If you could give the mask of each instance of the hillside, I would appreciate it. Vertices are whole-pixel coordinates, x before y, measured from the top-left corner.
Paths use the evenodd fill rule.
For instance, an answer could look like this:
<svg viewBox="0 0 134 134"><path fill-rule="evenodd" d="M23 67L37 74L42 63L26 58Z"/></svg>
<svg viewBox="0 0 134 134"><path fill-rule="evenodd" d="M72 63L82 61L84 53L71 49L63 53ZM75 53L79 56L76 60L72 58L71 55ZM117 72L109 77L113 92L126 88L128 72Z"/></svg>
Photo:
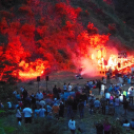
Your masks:
<svg viewBox="0 0 134 134"><path fill-rule="evenodd" d="M0 40L1 70L1 79L7 79L7 76L12 75L16 77L20 76L29 78L44 74L44 69L51 68L51 70L62 70L73 69L77 68L83 64L80 59L86 59L88 56L91 57L91 52L95 53L99 49L105 48L108 52L112 48L120 51L129 50L129 52L133 50L134 40L134 33L133 29L132 20L129 16L132 16L132 7L128 17L126 13L125 15L126 8L124 9L123 5L119 6L120 1L104 0L106 1L98 0L56 0L51 0L51 2L47 0L6 0L1 0L0 7ZM132 4L130 0L128 3L128 8Z"/></svg>

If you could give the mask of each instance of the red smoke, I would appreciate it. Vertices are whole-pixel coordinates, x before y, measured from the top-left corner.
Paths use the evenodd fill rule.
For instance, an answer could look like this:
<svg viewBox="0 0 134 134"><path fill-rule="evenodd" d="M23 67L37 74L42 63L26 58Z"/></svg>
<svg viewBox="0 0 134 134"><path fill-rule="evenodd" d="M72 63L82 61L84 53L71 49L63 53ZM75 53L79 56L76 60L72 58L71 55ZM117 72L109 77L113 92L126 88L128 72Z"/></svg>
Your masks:
<svg viewBox="0 0 134 134"><path fill-rule="evenodd" d="M106 43L109 39L109 35L100 35L97 28L90 21L86 29L83 26L78 20L81 12L83 12L81 8L75 8L70 5L68 1L67 3L61 2L54 4L42 2L38 0L34 2L27 0L27 4L23 5L19 7L17 12L12 8L12 12L2 11L0 13L2 17L0 24L0 34L5 37L4 45L0 47L0 53L3 57L2 62L7 61L11 63L10 65L4 63L4 68L0 75L2 79L6 71L12 71L12 75L16 75L20 78L34 78L39 75L43 75L48 67L51 70L57 70L74 69L81 66L86 66L85 69L86 71L88 66L90 71L90 67L85 63L92 64L90 59L89 63L88 61L92 56L92 52L95 53L102 48L107 48ZM88 11L85 12L89 15ZM96 68L96 62L94 66ZM110 30L112 28L109 26Z"/></svg>

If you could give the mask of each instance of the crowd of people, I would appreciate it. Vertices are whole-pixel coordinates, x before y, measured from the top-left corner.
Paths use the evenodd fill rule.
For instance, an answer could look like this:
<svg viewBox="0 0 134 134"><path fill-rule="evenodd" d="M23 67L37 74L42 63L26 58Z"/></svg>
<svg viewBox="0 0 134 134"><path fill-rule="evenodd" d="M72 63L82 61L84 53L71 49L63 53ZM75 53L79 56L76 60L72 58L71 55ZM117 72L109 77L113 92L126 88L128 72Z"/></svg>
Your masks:
<svg viewBox="0 0 134 134"><path fill-rule="evenodd" d="M64 84L62 88L58 87L55 85L52 92L47 92L47 94L44 90L43 92L39 91L36 93L29 94L27 90L23 87L21 87L19 91L14 91L13 94L17 102L15 105L8 98L8 100L7 104L9 109L11 109L15 108L17 112L16 111L16 115L18 122L18 124L21 125L22 117L24 117L24 122L27 123L31 123L33 118L39 118L37 117L43 118L45 117L49 119L54 119L59 120L60 117L65 118L65 117L69 117L70 119L68 123L68 126L72 133L75 134L76 127L75 118L74 118L77 113L79 113L79 118L82 120L84 117L84 113L85 109L88 109L90 115L99 113L105 115L113 115L117 118L119 118L120 113L121 114L125 116L128 112L127 111L130 104L133 104L134 93L134 89L132 85L128 90L129 91L123 91L122 88L124 84L126 84L125 80L126 80L130 79L130 76L124 76L126 77L119 76L121 77L114 78L117 79L117 84L113 85L110 81L103 77L101 80L91 80L86 82L84 86L81 86L79 83L73 87L70 82L69 84L64 83ZM97 132L97 134L103 134L103 130L105 134L109 134L111 129L111 126L108 120L106 118L104 122L100 121L99 121L95 124ZM130 123L126 118L123 123L123 120L120 124L124 127L130 127L134 130L134 119L132 119ZM94 95L92 92L95 88L98 89L98 95ZM4 109L4 106L1 101L0 103L0 107ZM65 100L65 94L68 93L69 95ZM122 114L121 109L122 106L124 110ZM128 84L131 84L130 80L129 80Z"/></svg>

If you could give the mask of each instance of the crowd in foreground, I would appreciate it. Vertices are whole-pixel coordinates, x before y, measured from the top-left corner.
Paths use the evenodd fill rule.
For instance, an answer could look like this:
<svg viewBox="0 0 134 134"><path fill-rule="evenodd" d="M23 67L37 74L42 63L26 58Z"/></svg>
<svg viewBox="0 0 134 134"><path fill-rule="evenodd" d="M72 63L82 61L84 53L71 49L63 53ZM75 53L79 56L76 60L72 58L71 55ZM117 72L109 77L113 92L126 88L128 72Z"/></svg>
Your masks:
<svg viewBox="0 0 134 134"><path fill-rule="evenodd" d="M95 114L111 115L115 116L118 122L124 127L134 129L134 119L133 117L131 121L128 121L127 117L125 120L120 120L119 116L121 114L125 116L128 114L128 109L130 105L133 105L134 91L133 85L129 87L128 91L123 91L122 88L124 84L131 84L130 79L132 80L132 76L125 76L125 78L121 76L117 77L116 78L117 82L115 85L110 82L110 79L107 80L107 79L103 77L102 80L99 80L87 81L84 86L79 85L79 83L73 87L69 82L68 86L65 82L62 88L62 89L58 87L54 86L53 91L52 93L43 91L43 92L39 91L36 93L29 94L25 88L21 87L19 91L14 91L13 93L15 98L17 102L17 104L13 104L9 98L7 103L9 109L16 109L16 115L18 122L19 125L21 125L22 117L24 117L24 121L27 125L27 123L32 123L32 119L40 117L40 118L55 119L58 121L60 117L65 118L67 117L71 119L68 122L68 126L72 133L73 134L75 134L76 128L75 116L78 112L79 113L79 117L81 121L84 117L85 109L88 109L90 115ZM103 134L103 132L106 134L110 134L111 130L111 125L108 119L106 117L104 121L98 121L95 125L97 132L97 134ZM97 97L97 95L92 94L92 89L93 91L96 87L98 89L98 93L100 97ZM4 109L4 106L1 101L0 103L0 107ZM123 107L124 111L119 110ZM81 129L79 128L79 132L81 132Z"/></svg>

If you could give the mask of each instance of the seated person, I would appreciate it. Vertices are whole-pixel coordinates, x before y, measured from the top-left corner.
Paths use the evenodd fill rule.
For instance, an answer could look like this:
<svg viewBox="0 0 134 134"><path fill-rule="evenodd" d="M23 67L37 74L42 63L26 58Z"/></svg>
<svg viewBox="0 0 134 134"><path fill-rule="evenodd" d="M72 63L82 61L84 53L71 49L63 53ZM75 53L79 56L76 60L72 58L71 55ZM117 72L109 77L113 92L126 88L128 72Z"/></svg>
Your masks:
<svg viewBox="0 0 134 134"><path fill-rule="evenodd" d="M130 126L130 124L126 118L124 124L123 122L123 127L129 128Z"/></svg>

